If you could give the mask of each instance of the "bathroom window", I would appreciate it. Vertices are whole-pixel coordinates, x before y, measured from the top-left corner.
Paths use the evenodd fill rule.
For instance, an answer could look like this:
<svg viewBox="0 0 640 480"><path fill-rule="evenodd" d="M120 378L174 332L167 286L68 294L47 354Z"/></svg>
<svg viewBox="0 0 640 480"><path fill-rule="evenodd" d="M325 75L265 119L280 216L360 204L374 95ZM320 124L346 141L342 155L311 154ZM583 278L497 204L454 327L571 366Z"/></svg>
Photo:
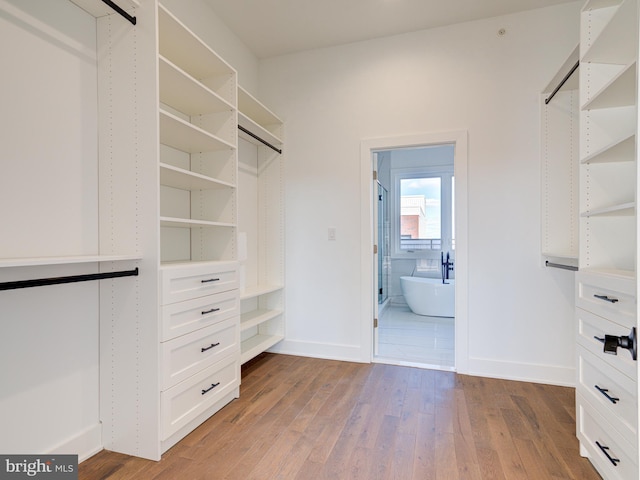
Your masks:
<svg viewBox="0 0 640 480"><path fill-rule="evenodd" d="M394 184L395 188L394 197L395 226L394 233L394 256L427 257L439 258L440 252L454 250L454 188L453 168L431 168L412 169L394 172Z"/></svg>

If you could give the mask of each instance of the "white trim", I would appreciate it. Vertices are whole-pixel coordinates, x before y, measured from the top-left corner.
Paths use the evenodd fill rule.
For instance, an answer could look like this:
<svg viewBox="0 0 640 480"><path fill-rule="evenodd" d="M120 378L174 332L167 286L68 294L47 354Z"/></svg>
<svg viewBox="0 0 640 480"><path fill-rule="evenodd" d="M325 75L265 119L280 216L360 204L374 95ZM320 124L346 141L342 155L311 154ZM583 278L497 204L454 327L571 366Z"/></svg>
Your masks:
<svg viewBox="0 0 640 480"><path fill-rule="evenodd" d="M362 348L358 345L349 345L302 341L287 339L286 338L267 351L274 353L300 356L325 359L364 363L370 363L370 358L363 359Z"/></svg>
<svg viewBox="0 0 640 480"><path fill-rule="evenodd" d="M48 454L77 454L79 463L80 463L103 450L102 439L102 425L98 423L89 427L72 437L67 439L63 442L54 447L48 449Z"/></svg>
<svg viewBox="0 0 640 480"><path fill-rule="evenodd" d="M470 375L519 381L571 387L575 387L576 377L576 373L575 368L550 365L534 364L519 362L502 361L475 357L471 357L470 364L474 367L467 373Z"/></svg>
<svg viewBox="0 0 640 480"><path fill-rule="evenodd" d="M362 140L361 145L361 274L361 362L373 362L373 333L372 322L374 310L374 300L373 296L375 285L372 256L373 221L372 196L372 151L449 143L455 144L454 174L456 179L455 198L456 264L456 297L455 346L456 372L467 373L469 369L468 344L468 214L467 179L468 158L467 149L467 130L427 133L404 136Z"/></svg>

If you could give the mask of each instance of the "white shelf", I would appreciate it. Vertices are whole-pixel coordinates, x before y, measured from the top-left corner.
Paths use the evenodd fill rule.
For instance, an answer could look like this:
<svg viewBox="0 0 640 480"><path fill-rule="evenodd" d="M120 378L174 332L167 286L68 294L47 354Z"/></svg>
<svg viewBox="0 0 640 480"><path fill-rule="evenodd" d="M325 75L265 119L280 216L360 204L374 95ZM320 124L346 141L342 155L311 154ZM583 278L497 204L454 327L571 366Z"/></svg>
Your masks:
<svg viewBox="0 0 640 480"><path fill-rule="evenodd" d="M611 7L616 6L620 4L622 0L590 0L586 2L583 8L583 11L595 10L603 8Z"/></svg>
<svg viewBox="0 0 640 480"><path fill-rule="evenodd" d="M240 300L245 300L253 298L270 293L272 293L283 289L283 286L275 285L260 285L256 286L248 287L245 291L240 293Z"/></svg>
<svg viewBox="0 0 640 480"><path fill-rule="evenodd" d="M259 101L239 85L238 90L238 110L258 124L267 127L270 125L279 125L283 123L278 117Z"/></svg>
<svg viewBox="0 0 640 480"><path fill-rule="evenodd" d="M633 216L635 213L635 202L628 202L622 204L614 205L590 210L582 213L581 216L584 217L594 217L617 216Z"/></svg>
<svg viewBox="0 0 640 480"><path fill-rule="evenodd" d="M160 184L163 185L189 191L200 190L222 189L235 188L235 185L206 176L173 166L168 164L160 163Z"/></svg>
<svg viewBox="0 0 640 480"><path fill-rule="evenodd" d="M625 280L635 280L636 278L635 272L632 270L627 270L607 268L584 268L579 270L584 273L590 273L604 276L608 276Z"/></svg>
<svg viewBox="0 0 640 480"><path fill-rule="evenodd" d="M234 149L236 146L229 143L196 126L195 126L160 108L160 142L165 145L169 146L188 153L195 153L228 149Z"/></svg>
<svg viewBox="0 0 640 480"><path fill-rule="evenodd" d="M634 161L635 149L635 134L631 134L606 146L583 159L581 163L586 164L606 163L615 162L627 162Z"/></svg>
<svg viewBox="0 0 640 480"><path fill-rule="evenodd" d="M626 67L607 83L587 102L582 106L582 110L586 110L616 107L634 105L636 101L636 84L637 82L636 61Z"/></svg>
<svg viewBox="0 0 640 480"><path fill-rule="evenodd" d="M579 59L579 46L576 46L575 48L553 78L541 93L548 95L553 92L564 78L571 70ZM579 86L579 74L577 69L566 81L560 89L559 91L576 90Z"/></svg>
<svg viewBox="0 0 640 480"><path fill-rule="evenodd" d="M107 262L141 260L141 255L80 255L78 256L34 257L24 258L0 259L0 268L7 267L41 266L50 265L76 264L85 263Z"/></svg>
<svg viewBox="0 0 640 480"><path fill-rule="evenodd" d="M265 351L284 339L284 336L280 335L262 335L258 334L250 338L241 343L241 363L243 364L257 355Z"/></svg>
<svg viewBox="0 0 640 480"><path fill-rule="evenodd" d="M170 217L160 217L160 223L162 227L194 228L203 227L236 227L236 225L231 223L206 221L190 219L186 219Z"/></svg>
<svg viewBox="0 0 640 480"><path fill-rule="evenodd" d="M231 111L235 108L227 101L164 57L159 56L159 81L160 101L188 115L195 115L227 111Z"/></svg>
<svg viewBox="0 0 640 480"><path fill-rule="evenodd" d="M117 12L100 0L70 0L70 1L95 17L100 17L112 14L117 14ZM129 14L133 14L134 9L140 6L139 1L137 0L116 0L116 3Z"/></svg>
<svg viewBox="0 0 640 480"><path fill-rule="evenodd" d="M283 310L274 310L258 309L241 314L241 331L245 331L253 327L257 326L270 320L277 317L283 313Z"/></svg>
<svg viewBox="0 0 640 480"><path fill-rule="evenodd" d="M162 56L168 59L195 78L201 80L224 74L234 74L235 70L202 41L188 28L168 11L164 6L160 4L158 10L159 44L159 51Z"/></svg>
<svg viewBox="0 0 640 480"><path fill-rule="evenodd" d="M623 0L611 18L591 45L582 55L582 62L587 62L621 64L626 65L634 61L637 56L637 39L628 38L628 32L635 32L635 22L637 22L635 4L633 0Z"/></svg>

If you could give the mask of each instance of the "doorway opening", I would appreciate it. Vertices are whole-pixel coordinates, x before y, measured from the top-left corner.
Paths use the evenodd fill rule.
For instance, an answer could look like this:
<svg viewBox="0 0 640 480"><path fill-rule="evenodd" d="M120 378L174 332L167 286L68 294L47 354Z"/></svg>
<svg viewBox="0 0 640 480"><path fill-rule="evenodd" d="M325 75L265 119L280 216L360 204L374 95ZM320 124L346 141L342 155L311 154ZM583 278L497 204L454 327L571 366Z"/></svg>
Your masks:
<svg viewBox="0 0 640 480"><path fill-rule="evenodd" d="M368 256L369 271L363 264L363 272L371 271L369 290L364 296L370 303L373 322L368 322L371 342L371 361L436 369L466 371L467 353L466 236L466 132L448 132L407 137L367 141L362 144L363 171L366 163L369 170L368 187L363 191L368 192L368 240L374 243L373 257Z"/></svg>
<svg viewBox="0 0 640 480"><path fill-rule="evenodd" d="M374 349L377 360L414 363L437 369L454 370L455 237L454 218L454 146L450 143L376 151L372 154L377 173L378 189L384 192L378 197L376 218L378 269L378 292L387 292L378 302L378 333ZM391 201L384 202L385 190Z"/></svg>

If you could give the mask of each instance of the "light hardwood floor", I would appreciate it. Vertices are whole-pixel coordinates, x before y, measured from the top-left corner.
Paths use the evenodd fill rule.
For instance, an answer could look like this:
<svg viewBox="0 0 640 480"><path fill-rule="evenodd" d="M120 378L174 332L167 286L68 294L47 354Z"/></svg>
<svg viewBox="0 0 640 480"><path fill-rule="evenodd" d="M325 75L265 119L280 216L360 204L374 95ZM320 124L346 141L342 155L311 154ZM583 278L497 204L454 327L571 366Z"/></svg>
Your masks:
<svg viewBox="0 0 640 480"><path fill-rule="evenodd" d="M575 428L574 389L570 388L458 375L450 372L380 364L361 364L263 353L243 367L241 398L229 404L155 462L104 451L81 463L79 479L166 479L177 480L260 479L329 479L333 480L374 479L424 480L429 479L572 479L587 480L600 478L587 460L579 456Z"/></svg>

